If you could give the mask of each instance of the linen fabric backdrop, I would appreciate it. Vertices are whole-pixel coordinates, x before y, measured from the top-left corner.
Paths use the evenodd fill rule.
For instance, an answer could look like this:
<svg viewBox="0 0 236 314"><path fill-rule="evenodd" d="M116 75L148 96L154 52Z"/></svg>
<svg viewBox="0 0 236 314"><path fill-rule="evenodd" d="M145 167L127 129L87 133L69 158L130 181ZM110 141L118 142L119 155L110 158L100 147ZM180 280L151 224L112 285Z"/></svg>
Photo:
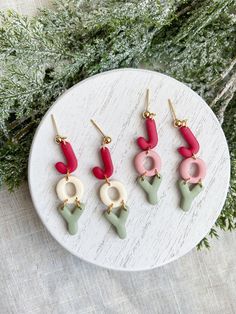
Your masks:
<svg viewBox="0 0 236 314"><path fill-rule="evenodd" d="M51 236L44 227L38 217L31 201L27 184L23 184L20 188L13 193L9 193L5 187L0 190L0 314L13 313L71 313L121 313L126 314L133 313L198 314L202 313L215 314L236 314L236 233L220 233L220 240L211 240L211 249L199 251L195 249L182 258L167 265L150 271L129 273L116 272L96 267L80 260L62 248ZM50 6L50 1L44 0L0 0L0 9L14 9L21 13L30 15L37 14L37 7Z"/></svg>

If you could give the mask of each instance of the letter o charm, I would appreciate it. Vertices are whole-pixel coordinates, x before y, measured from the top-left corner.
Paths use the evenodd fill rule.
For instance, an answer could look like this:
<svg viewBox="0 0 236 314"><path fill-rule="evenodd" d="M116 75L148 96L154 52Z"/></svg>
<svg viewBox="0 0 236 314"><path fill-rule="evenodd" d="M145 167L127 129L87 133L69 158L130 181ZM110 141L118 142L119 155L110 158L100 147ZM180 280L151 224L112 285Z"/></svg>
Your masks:
<svg viewBox="0 0 236 314"><path fill-rule="evenodd" d="M156 171L159 172L160 172L161 166L161 159L159 155L154 151L153 150L149 150L148 153L145 151L141 152L138 154L136 156L134 161L135 167L138 173L141 175L146 174L144 175L150 177L156 175ZM154 165L152 169L149 170L145 169L144 165L144 161L146 157L150 157L153 161Z"/></svg>
<svg viewBox="0 0 236 314"><path fill-rule="evenodd" d="M190 183L197 183L201 180L205 178L206 172L206 168L205 164L203 160L198 158L196 159L195 159L191 157L182 161L182 162L179 169L181 177L185 180L186 180ZM191 176L190 173L190 168L192 164L196 164L198 168L197 172L195 176Z"/></svg>
<svg viewBox="0 0 236 314"><path fill-rule="evenodd" d="M76 197L79 201L82 197L84 192L84 187L81 181L77 178L73 176L69 176L67 181L67 179L65 177L60 180L57 184L56 189L57 194L59 199L63 202L67 199L67 203L71 204L75 202L76 201ZM65 188L67 183L71 183L74 185L75 189L75 193L73 196L69 196L67 193Z"/></svg>
<svg viewBox="0 0 236 314"><path fill-rule="evenodd" d="M100 196L101 200L106 206L110 206L113 202L113 206L114 208L122 206L121 205L123 200L125 204L127 200L127 193L124 186L121 182L112 180L111 182L110 180L110 185L107 184L109 183L105 183L101 186L100 191ZM115 200L112 200L108 194L108 190L113 187L119 192L119 198Z"/></svg>

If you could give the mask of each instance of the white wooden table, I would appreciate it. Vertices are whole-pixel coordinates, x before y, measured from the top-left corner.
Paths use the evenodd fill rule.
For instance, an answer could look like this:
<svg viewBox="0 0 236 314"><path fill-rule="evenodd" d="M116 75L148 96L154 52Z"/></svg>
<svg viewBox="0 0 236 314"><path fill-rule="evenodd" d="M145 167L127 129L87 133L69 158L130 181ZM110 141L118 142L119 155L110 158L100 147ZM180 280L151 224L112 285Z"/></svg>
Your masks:
<svg viewBox="0 0 236 314"><path fill-rule="evenodd" d="M222 130L214 114L204 101L198 95L185 85L163 74L145 70L124 69L107 72L90 78L76 85L61 96L46 114L37 131L33 142L29 163L29 181L32 198L36 209L42 221L53 236L62 246L75 255L89 262L108 268L120 270L140 270L149 269L163 265L180 257L196 246L199 241L206 235L220 213L226 197L230 173L230 164L227 144ZM100 163L99 148L101 137L89 121L93 117L114 140L110 147L115 169L113 178L125 183L128 193L128 203L130 210L127 226L128 237L124 240L120 240L109 223L103 218L102 213L105 208L97 195L101 182L94 178L91 172L92 167ZM55 133L51 120L51 114L55 115L62 134L68 137L78 157L79 165L75 173L84 183L85 193L83 200L86 204L86 209L79 221L79 233L72 237L67 233L64 221L56 209L60 203L55 192L55 186L61 177L54 168L54 163L63 159L59 148L54 142ZM172 124L172 118L167 102L168 97L172 99L179 117L188 119L188 123L201 145L199 155L207 164L207 175L204 181L204 191L198 196L189 212L184 212L178 207L180 194L176 185L179 175L177 169L182 158L175 149L185 142ZM144 193L136 182L137 174L133 165L133 158L140 151L135 142L137 137L145 134L144 121L140 117L144 107L146 88L151 88L151 110L157 113L156 118L159 140L156 150L162 158L163 165L161 172L163 179L159 192L160 203L154 206L147 203Z"/></svg>

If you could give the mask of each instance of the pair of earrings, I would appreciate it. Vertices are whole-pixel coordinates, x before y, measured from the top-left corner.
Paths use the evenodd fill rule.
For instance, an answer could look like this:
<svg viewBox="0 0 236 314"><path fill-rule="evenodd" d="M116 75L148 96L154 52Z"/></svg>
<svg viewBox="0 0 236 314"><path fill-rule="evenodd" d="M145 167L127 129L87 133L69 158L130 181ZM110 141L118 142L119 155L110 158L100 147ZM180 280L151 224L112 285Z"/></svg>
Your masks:
<svg viewBox="0 0 236 314"><path fill-rule="evenodd" d="M189 210L193 201L202 190L203 188L202 181L205 177L206 173L206 167L204 161L196 156L199 151L200 146L196 138L187 125L187 120L178 120L173 105L170 99L168 99L169 106L173 117L173 123L174 127L179 129L180 133L187 143L189 147L181 147L177 149L180 155L185 158L180 164L179 171L181 177L178 181L178 185L181 193L181 197L180 208L185 211ZM160 173L161 165L161 158L153 149L158 145L158 137L154 117L156 114L149 111L150 104L149 97L149 88L146 94L146 109L143 113L143 117L145 121L148 140L142 137L137 138L137 144L143 151L136 155L134 163L139 176L137 180L139 184L147 194L148 202L153 205L158 203L157 193L161 183L162 177ZM144 166L145 157L149 157L152 159L153 165L152 169L146 170ZM195 165L197 170L194 175L190 175L191 168ZM151 177L151 180L147 179Z"/></svg>
<svg viewBox="0 0 236 314"><path fill-rule="evenodd" d="M57 194L62 203L59 209L60 213L67 223L69 233L73 235L77 233L78 227L77 222L84 210L85 206L81 201L84 192L84 188L82 182L70 173L76 170L78 163L72 147L65 137L59 135L57 126L54 117L52 116L53 123L57 134L55 138L56 143L59 144L67 162L67 165L61 162L56 163L55 166L58 172L65 175L57 184L56 189ZM100 188L100 196L101 200L107 208L104 214L105 218L114 226L121 240L126 237L126 229L125 225L129 212L127 205L127 193L123 184L116 180L110 180L114 170L111 155L107 145L111 143L111 137L105 135L101 129L94 120L91 120L94 126L99 130L103 137L100 152L104 167L94 167L92 171L95 177L100 180L105 180L104 184ZM196 138L187 125L187 120L181 120L177 119L175 111L170 100L168 100L173 117L173 123L174 127L178 128L181 134L189 146L178 148L178 152L185 158L180 164L179 171L181 177L178 181L178 185L181 193L181 198L180 207L185 211L189 210L193 201L203 188L202 181L206 174L206 167L204 161L196 156L199 150L200 146ZM139 175L137 180L139 184L145 192L149 203L154 205L158 203L157 193L162 181L162 177L160 173L161 167L161 158L153 149L158 145L158 136L155 121L155 114L149 111L150 104L149 99L149 90L147 90L146 99L146 108L142 115L145 120L145 122L148 139L141 137L137 138L137 143L142 151L135 156L134 163L136 169ZM66 183L72 183L75 188L75 194L70 197L66 191ZM111 199L108 192L110 188L114 188L118 191L119 197L115 200ZM152 168L147 170L144 165L146 157L152 158L153 164ZM190 169L194 165L198 168L194 175L190 174ZM114 208L119 213L113 213Z"/></svg>
<svg viewBox="0 0 236 314"><path fill-rule="evenodd" d="M54 116L52 114L52 119L56 132L55 142L60 145L63 154L66 160L67 164L58 161L55 165L56 170L65 176L61 179L59 181L56 186L56 192L58 197L62 203L59 208L59 212L65 220L67 224L68 231L71 235L75 235L78 230L78 221L85 208L85 204L81 202L84 192L84 187L81 181L76 177L71 175L77 168L78 164L77 159L70 143L66 139L66 137L60 135L57 126ZM105 135L101 129L95 121L91 120L93 124L101 133L103 137L102 144L100 150L101 157L104 165L103 169L99 167L95 167L91 170L97 179L105 181L100 188L100 196L101 200L107 208L104 214L105 218L114 226L120 238L123 239L126 237L126 231L125 224L128 217L128 208L126 204L127 200L127 193L123 184L119 181L110 179L113 173L114 168L110 152L107 146L112 141L111 137ZM114 200L111 199L108 192L110 188L115 188L119 193L118 199ZM75 191L74 196L69 196L66 190L66 184L69 183L73 184ZM113 212L114 209L119 212L118 215Z"/></svg>
<svg viewBox="0 0 236 314"><path fill-rule="evenodd" d="M196 156L199 151L200 146L196 138L187 125L187 120L178 120L173 105L170 99L168 99L169 106L173 117L173 123L174 127L179 129L180 133L187 143L189 147L181 147L177 149L180 155L185 158L180 164L179 171L181 177L178 181L178 185L181 193L181 197L180 208L187 212L190 208L193 201L202 190L203 188L202 181L205 177L206 173L206 167L204 161ZM149 88L146 94L146 109L143 113L143 117L145 121L148 140L142 137L137 138L137 145L144 151L136 155L135 160L135 166L139 176L137 180L139 184L147 194L148 202L153 205L158 203L157 193L161 183L162 177L160 173L161 165L161 158L153 149L158 145L158 137L154 117L156 114L149 111L150 104L149 97ZM145 157L149 157L152 159L153 165L152 169L146 170L144 166ZM192 176L190 173L191 169L195 164L197 171ZM150 182L148 178L151 178Z"/></svg>

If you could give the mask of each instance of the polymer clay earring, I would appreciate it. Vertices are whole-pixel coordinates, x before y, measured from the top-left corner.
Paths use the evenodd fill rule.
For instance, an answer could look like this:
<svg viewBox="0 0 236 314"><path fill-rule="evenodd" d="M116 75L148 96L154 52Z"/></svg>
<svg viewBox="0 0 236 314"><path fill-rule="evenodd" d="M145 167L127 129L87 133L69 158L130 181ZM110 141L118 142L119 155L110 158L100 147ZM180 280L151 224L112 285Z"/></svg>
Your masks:
<svg viewBox="0 0 236 314"><path fill-rule="evenodd" d="M63 154L65 158L66 163L62 162L57 162L55 165L56 170L65 176L59 180L56 186L56 192L61 204L59 207L59 212L66 222L68 231L71 235L75 235L78 230L78 221L80 217L84 210L85 206L81 201L82 197L84 193L84 187L81 181L76 177L71 175L77 168L78 163L75 154L71 145L64 136L60 136L58 130L56 122L54 117L52 114L52 121L55 128L56 132L55 142L59 145ZM68 183L73 184L75 192L74 195L70 195L67 193L66 186Z"/></svg>
<svg viewBox="0 0 236 314"><path fill-rule="evenodd" d="M104 213L105 218L113 225L117 232L118 236L123 240L126 236L126 229L125 224L127 220L129 212L126 204L127 200L127 194L126 190L124 186L120 181L114 180L110 180L114 170L110 152L106 145L111 143L111 137L105 135L101 129L94 120L90 120L93 124L99 131L103 135L102 144L100 150L101 157L103 164L103 168L98 167L94 167L92 170L93 174L97 179L105 181L100 188L100 198L103 203L107 208ZM116 189L119 195L117 199L112 200L108 193L110 188ZM112 212L116 209L117 213Z"/></svg>
<svg viewBox="0 0 236 314"><path fill-rule="evenodd" d="M168 101L173 117L174 122L173 123L174 127L179 129L180 133L187 143L189 147L180 147L177 149L179 153L184 159L181 163L179 168L179 172L182 179L178 180L178 184L182 197L181 196L180 208L187 212L190 209L193 201L203 189L202 181L206 175L206 166L204 161L195 155L199 152L200 146L196 138L190 129L187 125L187 120L180 120L176 118L176 114L172 103L170 99ZM191 167L195 165L197 171L193 174L190 174Z"/></svg>
<svg viewBox="0 0 236 314"><path fill-rule="evenodd" d="M139 175L137 179L138 183L146 193L148 202L153 205L158 204L158 198L157 194L162 180L160 173L161 167L161 157L152 149L157 146L158 142L158 136L156 128L156 124L154 119L155 113L149 112L149 89L147 89L146 96L146 109L143 113L142 116L145 120L146 129L148 137L147 139L140 137L136 140L139 147L142 151L135 156L134 163L136 169ZM148 170L144 165L146 157L152 159L152 168Z"/></svg>

